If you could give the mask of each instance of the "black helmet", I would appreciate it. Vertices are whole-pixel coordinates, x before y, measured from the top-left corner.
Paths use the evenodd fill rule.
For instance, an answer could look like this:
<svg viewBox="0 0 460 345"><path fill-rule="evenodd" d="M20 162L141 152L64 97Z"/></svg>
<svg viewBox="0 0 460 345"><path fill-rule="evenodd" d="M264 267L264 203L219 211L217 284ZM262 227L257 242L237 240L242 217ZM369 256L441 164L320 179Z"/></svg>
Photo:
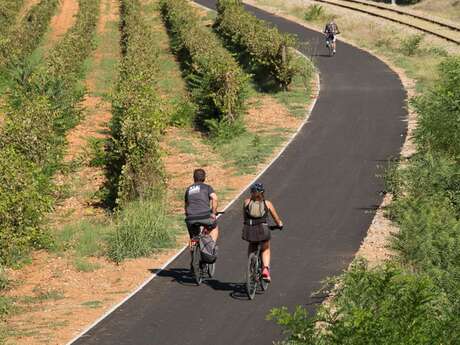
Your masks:
<svg viewBox="0 0 460 345"><path fill-rule="evenodd" d="M263 192L265 191L264 186L262 183L257 183L259 182L255 183L250 187L250 191L253 193L258 192Z"/></svg>

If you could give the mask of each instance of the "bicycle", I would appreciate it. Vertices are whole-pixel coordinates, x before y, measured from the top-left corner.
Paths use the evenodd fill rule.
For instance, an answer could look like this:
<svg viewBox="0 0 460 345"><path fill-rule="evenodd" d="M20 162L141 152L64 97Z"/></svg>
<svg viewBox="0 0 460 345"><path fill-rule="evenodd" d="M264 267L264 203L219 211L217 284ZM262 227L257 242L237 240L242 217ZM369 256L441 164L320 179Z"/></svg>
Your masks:
<svg viewBox="0 0 460 345"><path fill-rule="evenodd" d="M269 282L263 279L262 275L263 267L262 254L261 250L262 246L262 242L259 242L256 251L251 252L248 258L248 264L246 280L246 291L249 299L252 300L255 298L256 293L258 289L262 292L266 291L268 288ZM269 226L269 229L272 230L278 229L280 230L284 227L275 225L273 226Z"/></svg>
<svg viewBox="0 0 460 345"><path fill-rule="evenodd" d="M209 232L203 224L197 224L200 229L198 235L193 237L191 240L192 258L192 274L197 285L199 286L206 277L213 278L215 271L215 263L207 263L202 261L200 247L199 243L202 237L209 235ZM215 215L220 215L224 212L219 212Z"/></svg>
<svg viewBox="0 0 460 345"><path fill-rule="evenodd" d="M330 58L331 57L335 54L334 51L334 38L330 36L326 36L326 45L328 49L329 53Z"/></svg>

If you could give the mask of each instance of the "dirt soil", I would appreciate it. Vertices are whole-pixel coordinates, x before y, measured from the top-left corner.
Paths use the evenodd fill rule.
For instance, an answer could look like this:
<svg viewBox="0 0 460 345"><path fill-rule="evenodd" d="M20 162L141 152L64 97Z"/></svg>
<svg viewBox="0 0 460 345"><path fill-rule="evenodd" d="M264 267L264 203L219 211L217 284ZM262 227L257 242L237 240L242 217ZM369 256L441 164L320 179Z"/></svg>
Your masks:
<svg viewBox="0 0 460 345"><path fill-rule="evenodd" d="M51 46L64 36L68 29L72 27L76 20L76 16L78 12L79 5L77 0L61 0L57 15L53 16L50 22L49 34L46 38L45 47L49 47Z"/></svg>

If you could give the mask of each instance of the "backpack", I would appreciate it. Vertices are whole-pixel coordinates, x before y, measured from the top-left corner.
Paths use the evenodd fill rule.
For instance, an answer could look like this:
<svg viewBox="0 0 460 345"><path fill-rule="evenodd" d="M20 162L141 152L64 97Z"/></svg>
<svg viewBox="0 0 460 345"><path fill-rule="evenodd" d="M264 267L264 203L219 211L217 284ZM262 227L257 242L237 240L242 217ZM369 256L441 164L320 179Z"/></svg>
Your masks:
<svg viewBox="0 0 460 345"><path fill-rule="evenodd" d="M250 217L256 219L265 217L267 213L267 208L264 200L260 201L250 200L247 206L247 212Z"/></svg>
<svg viewBox="0 0 460 345"><path fill-rule="evenodd" d="M215 262L217 258L217 253L218 247L216 243L212 238L210 235L205 235L200 237L199 246L200 247L201 261L208 264L211 264Z"/></svg>

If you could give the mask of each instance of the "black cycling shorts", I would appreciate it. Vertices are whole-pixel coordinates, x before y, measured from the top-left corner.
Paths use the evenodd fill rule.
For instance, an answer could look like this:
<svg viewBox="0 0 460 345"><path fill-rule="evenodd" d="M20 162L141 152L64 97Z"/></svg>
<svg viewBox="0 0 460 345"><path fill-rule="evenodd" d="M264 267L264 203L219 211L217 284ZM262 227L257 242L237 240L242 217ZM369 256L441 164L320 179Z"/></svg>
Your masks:
<svg viewBox="0 0 460 345"><path fill-rule="evenodd" d="M192 238L199 235L200 227L201 225L205 226L206 229L210 231L216 228L217 226L217 220L210 218L204 218L206 219L190 220L185 220L189 234L190 238Z"/></svg>

